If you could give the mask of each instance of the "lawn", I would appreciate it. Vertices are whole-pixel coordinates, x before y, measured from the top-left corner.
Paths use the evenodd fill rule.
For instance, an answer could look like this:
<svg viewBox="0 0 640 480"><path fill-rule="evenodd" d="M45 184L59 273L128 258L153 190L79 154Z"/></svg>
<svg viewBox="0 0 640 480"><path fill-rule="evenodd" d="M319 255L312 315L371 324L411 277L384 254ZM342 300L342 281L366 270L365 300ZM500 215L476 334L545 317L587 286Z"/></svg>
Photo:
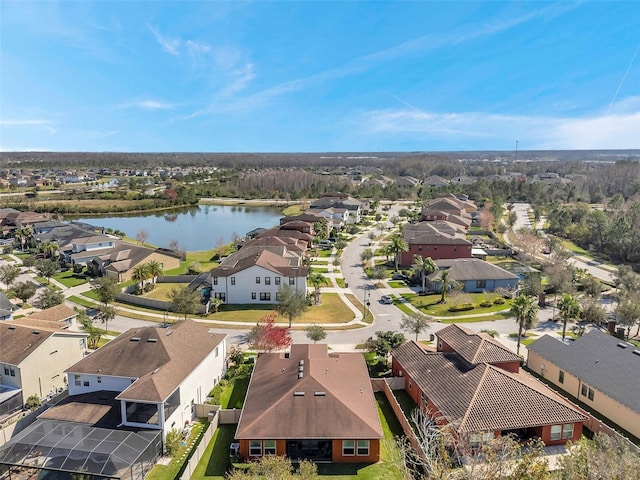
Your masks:
<svg viewBox="0 0 640 480"><path fill-rule="evenodd" d="M345 278L340 277L336 277L335 280L337 285L342 288L345 288L346 283L344 279Z"/></svg>
<svg viewBox="0 0 640 480"><path fill-rule="evenodd" d="M577 254L591 257L591 254L587 251L581 247L568 240L561 240L561 245L568 250Z"/></svg>
<svg viewBox="0 0 640 480"><path fill-rule="evenodd" d="M328 273L328 266L326 267L316 267L312 266L309 270L313 273Z"/></svg>
<svg viewBox="0 0 640 480"><path fill-rule="evenodd" d="M171 290L175 288L181 291L187 284L185 283L156 283L155 288L142 296L145 298L153 299L157 300L170 301L168 294Z"/></svg>
<svg viewBox="0 0 640 480"><path fill-rule="evenodd" d="M248 376L237 378L226 388L223 391L220 398L221 408L225 409L229 408L230 409L235 408L242 409L250 379L250 374L246 375Z"/></svg>
<svg viewBox="0 0 640 480"><path fill-rule="evenodd" d="M61 272L51 277L68 288L69 288L84 284L88 282L89 278L83 274L77 274L72 271L74 270L66 270L68 271Z"/></svg>
<svg viewBox="0 0 640 480"><path fill-rule="evenodd" d="M330 279L325 277L321 284L321 287L331 287L332 285ZM307 286L310 287L315 287L312 283L310 278L307 278Z"/></svg>
<svg viewBox="0 0 640 480"><path fill-rule="evenodd" d="M389 281L388 284L391 288L406 288L407 286L405 282L401 281L391 280L393 281Z"/></svg>
<svg viewBox="0 0 640 480"><path fill-rule="evenodd" d="M486 295L482 293L474 294L463 294L462 301L455 301L448 297L447 303L440 303L441 294L433 294L424 296L420 296L414 293L401 294L401 296L415 307L424 313L432 316L441 317L455 317L499 312L511 308L511 300L507 299L504 304L493 304L489 307L480 307L479 304L484 300L490 300L498 295ZM448 308L457 303L474 303L476 307L475 309L457 312L450 312Z"/></svg>
<svg viewBox="0 0 640 480"><path fill-rule="evenodd" d="M319 250L321 251L317 251L314 256L323 258L327 258L331 256L332 254L332 250Z"/></svg>

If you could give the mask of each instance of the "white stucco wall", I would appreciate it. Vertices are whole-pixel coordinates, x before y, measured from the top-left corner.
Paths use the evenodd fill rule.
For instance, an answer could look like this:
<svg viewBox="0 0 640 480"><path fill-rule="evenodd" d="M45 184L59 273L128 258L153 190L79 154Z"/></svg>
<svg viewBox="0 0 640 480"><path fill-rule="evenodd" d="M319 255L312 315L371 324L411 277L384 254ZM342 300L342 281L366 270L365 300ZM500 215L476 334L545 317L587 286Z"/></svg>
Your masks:
<svg viewBox="0 0 640 480"><path fill-rule="evenodd" d="M255 265L233 275L225 277L218 277L218 284L215 285L212 277L212 298L214 293L226 293L225 303L238 304L276 304L276 294L280 285L276 285L276 278L280 278L281 285L289 285L289 277L278 274L259 266ZM298 290L306 292L306 276L294 277L294 285L291 286ZM270 293L270 300L260 300L260 293ZM256 283L256 277L260 277L260 284ZM270 284L266 285L266 278L269 278ZM232 278L235 277L235 285L232 285ZM255 299L251 298L254 291L256 295Z"/></svg>
<svg viewBox="0 0 640 480"><path fill-rule="evenodd" d="M129 386L135 378L109 376L105 376L98 373L94 374L78 374L80 385L76 385L75 373L68 373L69 395L78 395L103 390L121 392ZM85 382L89 382L89 386L85 386ZM100 382L98 382L98 377L100 378Z"/></svg>

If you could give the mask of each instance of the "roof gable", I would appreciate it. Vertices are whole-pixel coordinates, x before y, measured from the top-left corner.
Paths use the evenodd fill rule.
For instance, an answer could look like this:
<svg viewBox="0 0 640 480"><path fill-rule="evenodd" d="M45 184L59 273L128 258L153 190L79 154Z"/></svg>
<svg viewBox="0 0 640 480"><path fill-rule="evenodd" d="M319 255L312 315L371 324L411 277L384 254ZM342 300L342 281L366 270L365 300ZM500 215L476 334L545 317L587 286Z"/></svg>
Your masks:
<svg viewBox="0 0 640 480"><path fill-rule="evenodd" d="M436 335L445 342L463 358L471 364L486 363L520 362L520 357L512 352L499 342L485 333L476 333L464 327L455 324L451 324L436 332Z"/></svg>

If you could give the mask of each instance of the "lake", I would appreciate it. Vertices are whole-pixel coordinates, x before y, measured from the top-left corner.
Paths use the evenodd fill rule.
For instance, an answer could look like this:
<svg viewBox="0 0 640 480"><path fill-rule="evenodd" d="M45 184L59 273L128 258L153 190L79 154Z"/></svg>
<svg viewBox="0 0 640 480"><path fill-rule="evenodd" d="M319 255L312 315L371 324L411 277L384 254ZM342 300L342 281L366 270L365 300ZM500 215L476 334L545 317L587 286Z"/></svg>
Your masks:
<svg viewBox="0 0 640 480"><path fill-rule="evenodd" d="M191 251L208 250L216 247L218 243L229 243L234 236L242 236L256 228L268 228L279 224L279 219L283 216L280 209L267 207L202 205L146 214L136 214L132 216L74 217L73 220L122 231L129 237L135 238L137 233L144 229L148 234L147 243L161 247L168 247L171 240L177 240L181 249Z"/></svg>

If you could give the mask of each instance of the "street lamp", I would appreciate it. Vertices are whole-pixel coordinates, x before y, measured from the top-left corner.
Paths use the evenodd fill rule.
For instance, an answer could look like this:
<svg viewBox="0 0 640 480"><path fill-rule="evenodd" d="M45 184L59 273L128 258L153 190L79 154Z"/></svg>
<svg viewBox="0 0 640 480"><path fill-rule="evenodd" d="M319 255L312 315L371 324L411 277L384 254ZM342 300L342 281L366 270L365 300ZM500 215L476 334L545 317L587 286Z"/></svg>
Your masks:
<svg viewBox="0 0 640 480"><path fill-rule="evenodd" d="M366 319L367 309L370 305L370 296L371 292L368 290L366 286L365 287L364 293L363 314L363 320L365 320Z"/></svg>

